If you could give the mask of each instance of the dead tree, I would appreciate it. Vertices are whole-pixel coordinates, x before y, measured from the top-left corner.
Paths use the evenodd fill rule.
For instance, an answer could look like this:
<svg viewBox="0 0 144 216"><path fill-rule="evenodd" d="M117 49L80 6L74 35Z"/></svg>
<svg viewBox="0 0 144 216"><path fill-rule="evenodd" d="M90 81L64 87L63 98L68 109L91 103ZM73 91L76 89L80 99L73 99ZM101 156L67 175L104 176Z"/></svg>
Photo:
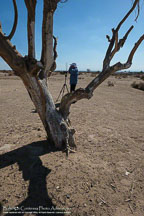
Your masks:
<svg viewBox="0 0 144 216"><path fill-rule="evenodd" d="M129 34L133 28L133 26L130 27L123 38L119 39L118 35L120 28L139 3L139 0L135 0L131 8L115 29L112 29L112 37L107 36L109 44L103 63L103 67L102 72L83 89L82 88L78 89L73 93L66 94L62 99L59 108L56 108L54 101L48 89L48 82L47 78L56 69L56 60L57 54L56 49L57 41L53 34L53 16L58 4L61 0L44 0L42 31L42 49L40 61L36 60L35 55L35 18L36 0L24 0L26 7L28 16L27 21L28 52L28 54L24 57L17 51L10 41L14 34L16 29L18 16L16 0L13 1L15 16L13 27L9 36L5 36L2 30L2 26L0 24L0 55L15 73L15 74L21 78L36 108L48 136L56 148L61 149L66 148L67 152L74 147L76 147L74 139L74 134L75 130L70 126L68 118L69 118L70 108L72 103L82 99L90 99L93 95L94 90L106 79L112 74L123 69L129 68L132 64L133 57L138 47L144 39L144 35L141 36L132 49L125 63L118 62L114 65L110 65L111 61L114 56L123 46Z"/></svg>

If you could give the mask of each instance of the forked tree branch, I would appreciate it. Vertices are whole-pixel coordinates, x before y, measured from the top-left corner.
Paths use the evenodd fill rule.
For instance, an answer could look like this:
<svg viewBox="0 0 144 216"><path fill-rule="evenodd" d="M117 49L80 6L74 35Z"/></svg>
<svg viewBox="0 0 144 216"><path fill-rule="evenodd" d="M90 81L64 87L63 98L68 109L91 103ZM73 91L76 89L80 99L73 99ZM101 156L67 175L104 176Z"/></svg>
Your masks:
<svg viewBox="0 0 144 216"><path fill-rule="evenodd" d="M129 16L134 10L139 3L139 0L135 0L132 7L131 8L128 12L120 22L117 27L116 30L116 31L120 31L118 30L120 29L122 25L126 20Z"/></svg>
<svg viewBox="0 0 144 216"><path fill-rule="evenodd" d="M110 61L112 59L115 54L118 50L119 49L118 44L118 32L115 32L115 47L111 53L110 57Z"/></svg>
<svg viewBox="0 0 144 216"><path fill-rule="evenodd" d="M35 10L37 1L35 0L25 0L25 4L27 9L28 14L27 25L27 29L28 45L28 57L31 58L35 58Z"/></svg>
<svg viewBox="0 0 144 216"><path fill-rule="evenodd" d="M11 31L9 35L7 36L5 36L7 40L8 39L11 40L15 33L17 25L18 17L18 12L17 7L16 0L13 0L14 10L14 12L15 16L13 17L15 17L14 20L13 26Z"/></svg>
<svg viewBox="0 0 144 216"><path fill-rule="evenodd" d="M2 32L2 30L0 27L0 55L14 71L16 75L20 76L24 73L26 73L28 72L34 75L35 73L36 75L39 71L39 70L43 68L43 65L34 58L35 56L35 42L34 44L35 36L34 28L35 24L35 14L36 0L25 0L25 2L28 12L28 47L29 51L28 52L28 56L22 57L20 53L16 50L16 47L12 45L8 39L10 39L13 35L16 27L17 19L17 12L16 1L14 0L13 1L15 9L15 20L13 28L9 36L6 37Z"/></svg>
<svg viewBox="0 0 144 216"><path fill-rule="evenodd" d="M113 47L114 47L115 42L117 39L118 32L120 29L122 25L126 20L129 16L134 10L138 4L139 2L139 0L135 0L131 8L121 21L119 23L116 28L117 29L112 29L112 40L111 38L110 40L108 35L107 37L110 43L105 56L103 63L103 70L107 69L109 67L110 63L111 59L112 60L111 56ZM114 52L113 51L113 55L112 58L116 52L116 48ZM132 30L131 27L130 29Z"/></svg>
<svg viewBox="0 0 144 216"><path fill-rule="evenodd" d="M80 88L78 89L74 92L73 93L69 93L65 95L64 96L61 101L60 105L59 110L61 113L64 119L68 119L67 118L70 112L70 108L71 104L78 101L78 100L85 99L90 99L92 96L91 92L87 92L86 89Z"/></svg>
<svg viewBox="0 0 144 216"><path fill-rule="evenodd" d="M126 41L128 36L134 27L133 24L128 30L122 39L119 40L118 48L119 46L119 48L123 47L123 46Z"/></svg>
<svg viewBox="0 0 144 216"><path fill-rule="evenodd" d="M112 74L116 72L121 70L130 68L132 64L132 60L135 53L137 49L141 43L144 39L144 35L143 34L135 44L128 57L127 62L123 64L119 62L115 64L112 66L110 66L110 63L115 53L119 51L122 46L123 48L124 43L125 43L128 36L133 28L133 26L130 27L122 39L118 40L118 32L121 26L132 12L136 6L139 1L135 0L135 1L132 7L126 15L118 25L116 29L117 30L112 29L113 35L112 40L108 35L107 38L110 43L103 63L103 69L101 73L94 79L89 83L85 89L79 89L74 92L75 93L70 93L64 96L61 101L59 110L62 114L65 119L67 118L70 112L70 107L72 103L82 99L85 98L90 99L93 95L94 90L106 79ZM115 45L114 49L113 50L114 43Z"/></svg>
<svg viewBox="0 0 144 216"><path fill-rule="evenodd" d="M73 102L76 102L82 99L90 99L93 95L94 90L105 80L112 74L116 72L121 70L130 68L132 64L132 60L136 51L144 39L144 35L143 34L135 44L128 57L127 62L123 64L119 62L110 67L106 70L104 70L94 79L89 83L85 89L78 89L73 93L69 93L64 96L61 101L59 110L66 120L70 112L70 107Z"/></svg>
<svg viewBox="0 0 144 216"><path fill-rule="evenodd" d="M123 38L118 41L118 31L116 34L115 43L115 47L111 53L110 56L109 60L110 58L110 62L111 61L113 57L116 53L117 52L121 49L119 48L122 48L127 39L128 36L134 27L135 26L131 26L124 36Z"/></svg>

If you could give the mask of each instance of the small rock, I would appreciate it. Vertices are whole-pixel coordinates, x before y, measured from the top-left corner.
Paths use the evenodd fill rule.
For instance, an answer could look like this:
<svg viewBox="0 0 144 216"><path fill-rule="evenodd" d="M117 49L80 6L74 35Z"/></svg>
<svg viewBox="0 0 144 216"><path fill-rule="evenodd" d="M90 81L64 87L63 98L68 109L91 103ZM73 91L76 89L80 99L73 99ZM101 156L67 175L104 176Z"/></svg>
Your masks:
<svg viewBox="0 0 144 216"><path fill-rule="evenodd" d="M88 142L92 142L92 140L88 140Z"/></svg>
<svg viewBox="0 0 144 216"><path fill-rule="evenodd" d="M23 196L19 195L15 195L16 198L21 198Z"/></svg>
<svg viewBox="0 0 144 216"><path fill-rule="evenodd" d="M127 176L131 173L127 171L125 173L126 177Z"/></svg>
<svg viewBox="0 0 144 216"><path fill-rule="evenodd" d="M68 200L70 197L71 196L67 194L66 196Z"/></svg>

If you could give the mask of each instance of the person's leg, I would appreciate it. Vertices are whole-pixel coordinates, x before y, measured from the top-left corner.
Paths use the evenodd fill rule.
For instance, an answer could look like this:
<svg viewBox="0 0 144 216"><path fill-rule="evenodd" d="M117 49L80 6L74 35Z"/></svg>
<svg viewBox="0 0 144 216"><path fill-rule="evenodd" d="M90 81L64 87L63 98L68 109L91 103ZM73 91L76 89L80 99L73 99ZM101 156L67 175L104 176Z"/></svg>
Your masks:
<svg viewBox="0 0 144 216"><path fill-rule="evenodd" d="M74 90L74 84L71 84L70 88L70 92L73 92Z"/></svg>
<svg viewBox="0 0 144 216"><path fill-rule="evenodd" d="M75 91L76 85L77 84L71 84L71 93ZM72 104L73 104L77 101L73 101Z"/></svg>
<svg viewBox="0 0 144 216"><path fill-rule="evenodd" d="M73 91L75 91L76 85L77 84L73 84Z"/></svg>
<svg viewBox="0 0 144 216"><path fill-rule="evenodd" d="M70 92L74 92L76 87L76 84L71 84L70 88Z"/></svg>

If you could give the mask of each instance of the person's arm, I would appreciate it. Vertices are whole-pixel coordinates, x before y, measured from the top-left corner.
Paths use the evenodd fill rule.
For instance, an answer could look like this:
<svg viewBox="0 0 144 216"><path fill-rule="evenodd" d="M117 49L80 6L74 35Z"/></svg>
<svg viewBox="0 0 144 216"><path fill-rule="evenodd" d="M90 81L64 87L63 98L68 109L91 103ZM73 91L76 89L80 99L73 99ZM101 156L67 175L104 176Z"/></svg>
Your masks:
<svg viewBox="0 0 144 216"><path fill-rule="evenodd" d="M77 68L77 75L79 75L79 72Z"/></svg>
<svg viewBox="0 0 144 216"><path fill-rule="evenodd" d="M71 74L71 67L70 65L68 72L69 73Z"/></svg>

